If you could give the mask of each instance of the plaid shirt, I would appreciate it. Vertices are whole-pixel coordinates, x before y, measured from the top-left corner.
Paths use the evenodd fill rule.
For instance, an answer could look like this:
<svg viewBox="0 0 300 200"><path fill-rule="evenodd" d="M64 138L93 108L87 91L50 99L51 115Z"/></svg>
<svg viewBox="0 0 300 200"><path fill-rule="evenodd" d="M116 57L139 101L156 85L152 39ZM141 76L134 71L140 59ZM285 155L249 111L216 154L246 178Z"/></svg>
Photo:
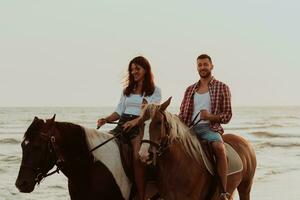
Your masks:
<svg viewBox="0 0 300 200"><path fill-rule="evenodd" d="M213 131L223 134L224 131L220 123L225 124L229 122L232 116L231 103L231 96L230 91L228 86L212 77L211 81L209 83L208 87L211 100L211 114L218 115L220 116L221 122L210 122L210 126ZM182 121L187 125L191 125L194 108L194 95L200 83L200 81L188 87L185 92L184 97L181 104L179 116Z"/></svg>

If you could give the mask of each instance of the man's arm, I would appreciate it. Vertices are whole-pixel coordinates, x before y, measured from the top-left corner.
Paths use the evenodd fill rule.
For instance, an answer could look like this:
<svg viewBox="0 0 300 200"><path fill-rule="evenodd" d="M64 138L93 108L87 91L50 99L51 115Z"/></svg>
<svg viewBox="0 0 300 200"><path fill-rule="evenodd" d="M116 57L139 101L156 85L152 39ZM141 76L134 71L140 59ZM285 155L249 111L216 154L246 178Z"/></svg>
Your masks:
<svg viewBox="0 0 300 200"><path fill-rule="evenodd" d="M231 99L231 95L229 87L226 85L224 85L223 92L223 100L222 105L223 103L223 110L221 114L220 112L220 123L227 124L230 120L232 116Z"/></svg>
<svg viewBox="0 0 300 200"><path fill-rule="evenodd" d="M184 111L187 99L188 91L188 87L185 91L181 104L180 109L180 111L178 116L182 121L183 117Z"/></svg>

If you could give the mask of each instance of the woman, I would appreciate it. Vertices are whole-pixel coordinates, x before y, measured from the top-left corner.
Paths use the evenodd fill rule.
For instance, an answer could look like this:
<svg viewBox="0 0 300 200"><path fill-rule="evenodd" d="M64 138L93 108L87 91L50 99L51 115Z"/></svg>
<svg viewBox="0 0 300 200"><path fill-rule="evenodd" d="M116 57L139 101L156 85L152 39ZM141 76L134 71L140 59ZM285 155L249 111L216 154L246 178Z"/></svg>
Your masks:
<svg viewBox="0 0 300 200"><path fill-rule="evenodd" d="M123 125L119 125L111 131L115 134L123 131L127 132L124 135L128 136L133 149L133 155L134 177L137 188L138 196L140 200L144 200L145 192L144 169L142 164L139 159L138 152L140 147L142 136L137 126L138 122L138 117L141 113L141 108L143 99L146 99L148 103L160 103L161 99L161 90L155 86L154 82L154 78L152 73L150 64L147 59L141 56L138 56L131 60L128 67L128 72L127 83L123 91L118 105L115 111L110 115L104 118L98 119L98 127L100 127L107 122L115 121L119 119L119 122L124 123Z"/></svg>

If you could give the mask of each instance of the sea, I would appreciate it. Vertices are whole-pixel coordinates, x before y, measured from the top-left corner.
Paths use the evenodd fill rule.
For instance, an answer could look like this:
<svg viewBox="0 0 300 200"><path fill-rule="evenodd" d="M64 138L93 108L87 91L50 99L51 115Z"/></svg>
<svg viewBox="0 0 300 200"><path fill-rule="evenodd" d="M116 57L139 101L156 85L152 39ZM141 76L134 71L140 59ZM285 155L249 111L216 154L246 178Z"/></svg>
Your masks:
<svg viewBox="0 0 300 200"><path fill-rule="evenodd" d="M257 157L257 169L251 194L251 199L258 200L300 200L300 107L237 107L233 109L233 117L229 124L224 125L225 133L234 133L242 136L249 140L255 149ZM63 121L75 123L90 128L95 128L97 119L107 115L114 111L114 107L0 107L0 200L66 200L70 199L68 192L67 179L63 174L56 174L46 178L40 185L35 188L33 192L28 194L20 193L15 186L15 181L17 177L22 157L21 143L24 134L35 116L46 120L56 114L56 121ZM108 130L113 129L114 125L107 124L100 128L103 130ZM175 107L168 108L170 112L176 114L179 109ZM236 193L234 199L239 199Z"/></svg>

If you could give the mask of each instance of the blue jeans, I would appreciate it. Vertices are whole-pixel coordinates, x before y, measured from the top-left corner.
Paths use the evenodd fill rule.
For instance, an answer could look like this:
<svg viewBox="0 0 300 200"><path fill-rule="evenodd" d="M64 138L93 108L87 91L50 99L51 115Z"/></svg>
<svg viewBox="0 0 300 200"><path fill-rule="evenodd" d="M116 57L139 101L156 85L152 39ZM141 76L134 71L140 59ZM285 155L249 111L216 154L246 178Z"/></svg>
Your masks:
<svg viewBox="0 0 300 200"><path fill-rule="evenodd" d="M223 144L223 140L220 134L220 133L212 131L209 124L208 123L202 124L197 124L197 125L192 128L194 129L192 129L195 134L202 139L206 140L210 142L222 142Z"/></svg>

